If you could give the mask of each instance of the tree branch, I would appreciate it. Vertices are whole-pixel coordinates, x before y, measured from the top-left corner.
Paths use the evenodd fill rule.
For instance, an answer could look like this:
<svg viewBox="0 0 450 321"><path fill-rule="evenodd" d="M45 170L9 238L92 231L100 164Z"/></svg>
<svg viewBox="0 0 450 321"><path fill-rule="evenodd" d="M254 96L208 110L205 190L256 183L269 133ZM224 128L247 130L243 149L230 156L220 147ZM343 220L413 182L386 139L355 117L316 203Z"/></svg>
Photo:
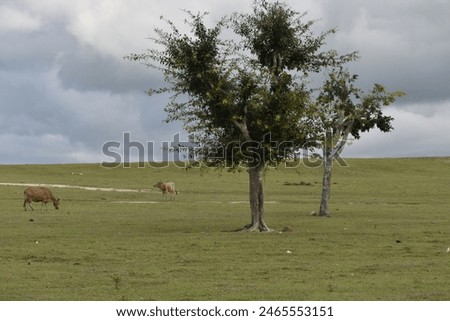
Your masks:
<svg viewBox="0 0 450 321"><path fill-rule="evenodd" d="M353 121L350 121L343 134L341 137L342 137L338 142L334 148L332 150L330 154L330 157L333 159L342 152L347 142L348 137L351 132L353 125Z"/></svg>
<svg viewBox="0 0 450 321"><path fill-rule="evenodd" d="M251 137L249 131L245 122L239 122L235 119L232 119L233 124L240 130L242 135L243 135L244 139L248 141L251 141Z"/></svg>

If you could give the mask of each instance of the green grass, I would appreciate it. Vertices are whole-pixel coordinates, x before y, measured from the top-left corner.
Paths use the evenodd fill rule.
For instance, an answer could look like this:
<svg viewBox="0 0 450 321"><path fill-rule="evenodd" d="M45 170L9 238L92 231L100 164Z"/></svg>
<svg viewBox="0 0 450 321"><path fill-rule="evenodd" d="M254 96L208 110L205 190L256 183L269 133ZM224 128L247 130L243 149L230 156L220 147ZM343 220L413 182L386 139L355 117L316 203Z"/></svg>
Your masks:
<svg viewBox="0 0 450 321"><path fill-rule="evenodd" d="M123 168L107 169L95 164L51 165L16 165L0 166L0 182L60 184L136 189L141 192L112 192L65 188L52 188L55 195L61 198L61 206L57 212L50 203L47 210L36 203L34 212L22 210L24 186L0 186L1 223L0 228L0 300L450 300L450 254L445 253L450 244L450 158L420 158L414 159L361 159L347 160L350 167L334 167L330 219L310 216L310 211L317 211L320 199L321 168L281 168L266 172L266 221L275 233L238 233L232 231L250 222L246 172L237 173L191 170L176 168ZM175 201L167 201L152 186L157 180L173 180L180 192ZM292 226L293 232L280 233L284 226Z"/></svg>

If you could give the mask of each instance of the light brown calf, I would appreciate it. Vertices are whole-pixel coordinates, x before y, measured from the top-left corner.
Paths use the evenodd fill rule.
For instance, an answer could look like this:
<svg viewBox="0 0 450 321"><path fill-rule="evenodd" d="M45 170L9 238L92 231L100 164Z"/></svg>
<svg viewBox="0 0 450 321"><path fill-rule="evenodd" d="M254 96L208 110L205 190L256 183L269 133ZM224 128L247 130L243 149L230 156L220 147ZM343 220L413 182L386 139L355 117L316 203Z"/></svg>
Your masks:
<svg viewBox="0 0 450 321"><path fill-rule="evenodd" d="M161 190L162 190L163 195L167 195L170 194L171 196L171 198L178 194L176 190L175 185L173 182L165 182L159 181L153 186L160 189Z"/></svg>

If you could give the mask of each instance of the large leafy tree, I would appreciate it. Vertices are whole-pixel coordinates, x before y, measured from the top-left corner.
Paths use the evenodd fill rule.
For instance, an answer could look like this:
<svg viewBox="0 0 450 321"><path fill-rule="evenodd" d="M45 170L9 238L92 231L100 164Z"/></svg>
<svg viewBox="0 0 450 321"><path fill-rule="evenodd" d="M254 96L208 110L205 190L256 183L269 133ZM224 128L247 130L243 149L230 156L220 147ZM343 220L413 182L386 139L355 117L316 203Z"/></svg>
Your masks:
<svg viewBox="0 0 450 321"><path fill-rule="evenodd" d="M393 117L383 114L382 107L392 104L403 92L388 92L381 84L375 84L370 92L366 93L356 86L357 75L353 75L340 66L329 72L316 98L310 120L317 127L313 132L322 150L323 173L321 203L320 202L319 216L330 216L329 203L331 195L331 182L333 161L339 157L351 136L355 139L360 139L361 133L376 128L383 132L388 132L393 129L392 125Z"/></svg>
<svg viewBox="0 0 450 321"><path fill-rule="evenodd" d="M340 65L354 58L353 54L340 56L334 51L321 51L326 36L335 31L330 29L316 37L311 31L312 21L303 22L304 15L290 9L283 4L260 0L254 2L252 14L237 14L223 19L212 27L207 27L203 14L194 14L187 12L188 18L185 22L190 29L188 33L181 32L174 23L167 21L168 30L156 29L155 47L142 54L131 54L126 58L142 62L163 72L168 86L149 90L149 94L168 92L173 93L166 109L168 121L181 120L189 132L194 134L201 147L197 149L198 156L204 165L229 168L246 167L249 174L249 196L252 221L241 230L248 231L270 231L264 219L264 204L263 171L269 163L275 165L289 157L305 145L309 129L305 126L310 104L310 91L305 85L309 73L318 72L321 68Z"/></svg>

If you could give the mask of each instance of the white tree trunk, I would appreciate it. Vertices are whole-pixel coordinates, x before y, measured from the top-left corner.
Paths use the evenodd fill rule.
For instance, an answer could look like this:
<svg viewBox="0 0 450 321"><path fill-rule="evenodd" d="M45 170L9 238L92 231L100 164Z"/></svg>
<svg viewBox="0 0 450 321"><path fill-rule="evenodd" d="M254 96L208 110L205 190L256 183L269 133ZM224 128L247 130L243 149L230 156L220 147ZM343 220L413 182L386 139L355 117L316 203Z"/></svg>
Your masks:
<svg viewBox="0 0 450 321"><path fill-rule="evenodd" d="M331 185L332 169L332 165L333 159L328 156L324 157L323 164L323 172L322 189L322 193L319 212L319 216L330 216L331 214L330 210L329 209L329 203L331 195Z"/></svg>
<svg viewBox="0 0 450 321"><path fill-rule="evenodd" d="M331 179L333 158L337 149L333 149L333 132L330 130L326 132L325 140L323 148L323 171L322 188L322 192L319 212L319 216L330 216L331 214L329 210L329 202L331 195Z"/></svg>

